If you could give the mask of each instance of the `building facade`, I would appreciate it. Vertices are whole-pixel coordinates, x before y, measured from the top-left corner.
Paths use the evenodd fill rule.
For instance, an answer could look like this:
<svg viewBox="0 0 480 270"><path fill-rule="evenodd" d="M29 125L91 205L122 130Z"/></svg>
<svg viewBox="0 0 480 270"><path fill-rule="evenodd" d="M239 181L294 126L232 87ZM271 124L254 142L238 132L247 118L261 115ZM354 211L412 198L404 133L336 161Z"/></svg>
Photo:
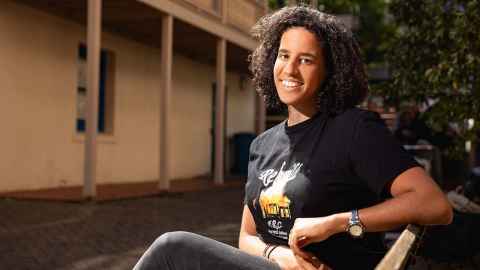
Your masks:
<svg viewBox="0 0 480 270"><path fill-rule="evenodd" d="M242 132L253 133L263 130L264 112L248 80L247 57L257 44L249 37L248 30L258 18L267 11L263 1L243 0L216 1L210 0L5 0L0 5L0 64L1 97L0 106L3 126L0 143L0 193L13 191L74 186L84 186L84 197L95 197L95 185L103 183L127 183L158 181L160 189L168 189L170 182L178 179L209 175L218 183L222 183L225 173L229 168L228 142L232 135Z"/></svg>

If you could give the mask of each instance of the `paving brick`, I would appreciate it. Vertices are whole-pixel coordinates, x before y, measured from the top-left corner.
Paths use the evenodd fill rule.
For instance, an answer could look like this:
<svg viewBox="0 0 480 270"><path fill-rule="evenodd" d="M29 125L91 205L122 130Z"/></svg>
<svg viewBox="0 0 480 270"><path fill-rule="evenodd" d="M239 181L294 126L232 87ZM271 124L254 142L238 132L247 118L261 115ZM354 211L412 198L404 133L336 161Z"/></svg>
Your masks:
<svg viewBox="0 0 480 270"><path fill-rule="evenodd" d="M227 188L178 193L173 196L161 196L90 203L70 203L59 201L18 200L0 199L0 269L71 270L101 269L130 270L141 255L152 242L164 232L181 230L195 232L237 247L243 197L243 188L238 186ZM430 261L424 261L417 264L412 270L436 269L477 269L480 259L477 255L473 260L458 264L441 264Z"/></svg>
<svg viewBox="0 0 480 270"><path fill-rule="evenodd" d="M167 231L184 230L202 234L235 246L238 236L242 207L243 188L234 187L185 193L174 196L161 196L93 203L69 203L58 201L50 202L31 200L26 201L7 199L0 200L0 264L2 269L70 269L131 269L143 252L158 236Z"/></svg>

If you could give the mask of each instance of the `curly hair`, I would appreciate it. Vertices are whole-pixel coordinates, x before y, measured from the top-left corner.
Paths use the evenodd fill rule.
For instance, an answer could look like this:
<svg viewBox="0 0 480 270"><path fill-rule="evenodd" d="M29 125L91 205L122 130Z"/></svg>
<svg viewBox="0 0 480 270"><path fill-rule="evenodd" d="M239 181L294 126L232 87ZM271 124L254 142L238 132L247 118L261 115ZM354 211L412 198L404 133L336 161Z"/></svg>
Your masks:
<svg viewBox="0 0 480 270"><path fill-rule="evenodd" d="M286 110L287 106L280 101L274 82L273 71L279 48L282 35L287 29L294 27L303 27L315 35L324 51L327 76L317 92L316 101L318 111L325 112L333 116L348 108L353 107L361 103L367 94L368 90L368 83L358 44L350 31L333 16L305 6L296 6L294 7L285 7L273 13L262 17L254 26L251 31L254 38L259 41L259 45L249 57L250 64L249 68L253 76L252 81L256 90L264 99L267 108L275 110Z"/></svg>

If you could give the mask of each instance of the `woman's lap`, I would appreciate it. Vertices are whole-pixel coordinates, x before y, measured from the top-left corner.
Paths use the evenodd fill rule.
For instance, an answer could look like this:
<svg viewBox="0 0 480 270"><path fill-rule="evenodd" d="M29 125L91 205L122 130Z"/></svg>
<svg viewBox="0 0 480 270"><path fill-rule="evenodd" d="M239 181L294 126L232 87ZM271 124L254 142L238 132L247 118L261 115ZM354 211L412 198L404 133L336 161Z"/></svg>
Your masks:
<svg viewBox="0 0 480 270"><path fill-rule="evenodd" d="M210 269L253 270L276 270L280 269L277 265L259 256L254 256L228 245L212 239L199 235L187 232L170 232L159 237L155 241L144 254L133 270L158 269L178 270L195 269Z"/></svg>

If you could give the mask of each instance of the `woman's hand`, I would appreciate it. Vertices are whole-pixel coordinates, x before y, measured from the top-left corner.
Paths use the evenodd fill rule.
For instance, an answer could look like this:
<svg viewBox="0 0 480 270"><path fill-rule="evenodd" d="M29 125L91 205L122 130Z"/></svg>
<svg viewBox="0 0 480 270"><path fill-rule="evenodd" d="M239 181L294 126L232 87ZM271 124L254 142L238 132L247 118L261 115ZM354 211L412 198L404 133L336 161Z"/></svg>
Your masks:
<svg viewBox="0 0 480 270"><path fill-rule="evenodd" d="M289 245L294 254L303 258L309 261L309 253L305 252L301 248L311 243L323 241L339 231L338 227L335 222L333 216L326 216L328 217L305 218L299 218L295 219L294 225L290 231L289 240Z"/></svg>
<svg viewBox="0 0 480 270"><path fill-rule="evenodd" d="M278 264L282 270L330 270L327 266L319 261L313 254L307 253L309 257L308 260L294 254L290 248L284 246L280 246L274 249L270 255L270 259Z"/></svg>

